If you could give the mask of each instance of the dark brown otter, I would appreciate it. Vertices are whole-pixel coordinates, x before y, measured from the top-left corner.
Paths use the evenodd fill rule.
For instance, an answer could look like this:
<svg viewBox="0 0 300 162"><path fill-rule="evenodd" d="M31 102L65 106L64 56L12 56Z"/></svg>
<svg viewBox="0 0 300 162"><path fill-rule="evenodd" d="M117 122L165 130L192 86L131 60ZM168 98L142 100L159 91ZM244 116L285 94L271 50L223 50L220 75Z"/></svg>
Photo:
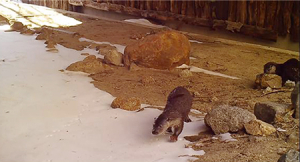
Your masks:
<svg viewBox="0 0 300 162"><path fill-rule="evenodd" d="M191 122L190 118L188 116L189 113L192 105L192 101L193 99L191 94L190 94L188 90L183 87L180 86L176 88L169 94L168 98L167 103L164 110L160 116L155 120L153 127L152 134L157 135L165 133L166 131L169 132L173 133L170 137L170 141L173 142L177 141L178 135L182 132L184 124L183 122Z"/></svg>
<svg viewBox="0 0 300 162"><path fill-rule="evenodd" d="M282 77L282 85L284 85L287 80L294 81L296 82L299 81L299 65L300 65L298 60L293 58L288 60L282 64L279 64L274 62L270 62L264 65L264 73L267 74L276 74Z"/></svg>

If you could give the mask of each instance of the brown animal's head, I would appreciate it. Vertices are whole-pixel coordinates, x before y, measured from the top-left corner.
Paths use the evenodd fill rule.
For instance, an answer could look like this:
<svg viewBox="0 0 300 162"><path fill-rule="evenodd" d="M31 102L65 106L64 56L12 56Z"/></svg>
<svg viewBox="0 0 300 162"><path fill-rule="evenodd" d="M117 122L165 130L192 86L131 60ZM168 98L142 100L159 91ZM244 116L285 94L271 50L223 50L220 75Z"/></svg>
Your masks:
<svg viewBox="0 0 300 162"><path fill-rule="evenodd" d="M159 135L165 133L166 131L170 126L169 119L165 116L163 115L165 114L161 114L155 121L153 126L152 133L154 135Z"/></svg>
<svg viewBox="0 0 300 162"><path fill-rule="evenodd" d="M268 63L264 65L264 73L267 74L275 74L276 73L276 69L277 63L272 62L268 62Z"/></svg>

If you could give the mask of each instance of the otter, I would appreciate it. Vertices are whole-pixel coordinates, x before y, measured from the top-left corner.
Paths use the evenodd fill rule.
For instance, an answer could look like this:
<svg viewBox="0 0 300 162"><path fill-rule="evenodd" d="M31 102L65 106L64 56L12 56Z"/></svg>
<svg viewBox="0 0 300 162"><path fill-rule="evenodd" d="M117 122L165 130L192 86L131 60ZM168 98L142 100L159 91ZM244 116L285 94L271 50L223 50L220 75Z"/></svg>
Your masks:
<svg viewBox="0 0 300 162"><path fill-rule="evenodd" d="M276 74L282 77L282 85L284 85L287 80L294 81L296 82L299 81L299 66L300 64L298 60L293 58L288 60L282 64L280 64L273 62L268 62L268 63L264 65L264 73L267 74Z"/></svg>
<svg viewBox="0 0 300 162"><path fill-rule="evenodd" d="M158 117L155 121L153 127L152 134L154 135L158 135L162 134L166 132L173 133L170 137L170 141L172 142L176 142L180 133L182 132L184 124L184 122L191 122L191 120L188 115L190 111L192 104L193 99L192 96L188 90L183 87L180 86L176 88L169 94L167 101L167 103L163 112Z"/></svg>

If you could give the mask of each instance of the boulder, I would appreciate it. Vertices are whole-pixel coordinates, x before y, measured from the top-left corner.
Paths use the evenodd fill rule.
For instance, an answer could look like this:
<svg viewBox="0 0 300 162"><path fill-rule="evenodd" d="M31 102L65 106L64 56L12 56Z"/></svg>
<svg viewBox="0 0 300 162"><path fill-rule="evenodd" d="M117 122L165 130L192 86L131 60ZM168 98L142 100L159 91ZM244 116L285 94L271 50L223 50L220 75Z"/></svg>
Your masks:
<svg viewBox="0 0 300 162"><path fill-rule="evenodd" d="M101 72L105 70L105 67L100 60L97 59L95 55L89 55L82 61L80 61L73 63L66 68L66 70L73 71L80 71L85 72L91 74L93 74Z"/></svg>
<svg viewBox="0 0 300 162"><path fill-rule="evenodd" d="M13 21L11 21L9 22L12 29L18 31L20 31L24 29L25 28L27 27L22 24L24 23Z"/></svg>
<svg viewBox="0 0 300 162"><path fill-rule="evenodd" d="M270 124L264 122L260 120L253 120L249 122L244 125L246 132L252 135L259 135L266 136L271 134L275 132L276 132L276 130L274 126Z"/></svg>
<svg viewBox="0 0 300 162"><path fill-rule="evenodd" d="M300 114L299 109L299 83L300 85L299 81L295 86L291 94L291 98L292 106L295 111L295 115L294 115L297 120L299 117L299 112Z"/></svg>
<svg viewBox="0 0 300 162"><path fill-rule="evenodd" d="M126 46L124 54L124 62L125 66L129 67L132 62L145 67L159 69L172 69L180 65L185 64L189 65L190 60L189 59L189 55L191 48L190 42L186 36L177 32L173 31L164 31L159 33L151 35L147 35L145 38L140 40L133 44Z"/></svg>
<svg viewBox="0 0 300 162"><path fill-rule="evenodd" d="M285 104L281 104L272 102L259 102L255 104L254 109L254 113L257 119L258 119L271 124L277 122L282 121L286 112L287 112L289 105Z"/></svg>
<svg viewBox="0 0 300 162"><path fill-rule="evenodd" d="M290 150L285 154L281 156L277 162L299 162L299 152L295 150L291 149L293 150Z"/></svg>
<svg viewBox="0 0 300 162"><path fill-rule="evenodd" d="M268 88L266 87L275 88L281 88L282 86L282 78L279 76L275 74L260 74L256 76L256 78L255 83L257 88Z"/></svg>
<svg viewBox="0 0 300 162"><path fill-rule="evenodd" d="M248 111L238 107L232 107L227 105L223 105L214 109L207 113L204 120L206 125L212 128L212 129L215 134L219 134L229 132L238 132L238 131L243 129L245 124L255 119L256 119L255 115Z"/></svg>
<svg viewBox="0 0 300 162"><path fill-rule="evenodd" d="M122 66L122 60L123 54L114 49L115 50L110 50L110 52L109 52L105 55L104 56L104 61L107 63L112 64L118 66Z"/></svg>
<svg viewBox="0 0 300 162"><path fill-rule="evenodd" d="M111 104L111 107L114 108L120 108L124 110L133 111L135 111L141 109L141 103L140 99L139 99L135 97L126 98L124 97L119 97L115 98Z"/></svg>

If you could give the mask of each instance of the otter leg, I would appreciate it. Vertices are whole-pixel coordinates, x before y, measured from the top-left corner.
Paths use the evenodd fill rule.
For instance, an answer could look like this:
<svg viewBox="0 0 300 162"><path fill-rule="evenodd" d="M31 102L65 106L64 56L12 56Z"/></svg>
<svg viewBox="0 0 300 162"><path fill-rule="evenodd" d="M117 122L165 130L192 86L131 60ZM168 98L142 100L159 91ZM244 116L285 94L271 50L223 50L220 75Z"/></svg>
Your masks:
<svg viewBox="0 0 300 162"><path fill-rule="evenodd" d="M167 133L172 133L172 127L170 127L167 129Z"/></svg>
<svg viewBox="0 0 300 162"><path fill-rule="evenodd" d="M172 136L170 136L170 141L172 142L176 142L178 139L179 134L182 132L183 128L183 120L181 120L179 124L174 126L174 132Z"/></svg>
<svg viewBox="0 0 300 162"><path fill-rule="evenodd" d="M184 122L192 122L192 121L189 117L188 115L187 115Z"/></svg>

